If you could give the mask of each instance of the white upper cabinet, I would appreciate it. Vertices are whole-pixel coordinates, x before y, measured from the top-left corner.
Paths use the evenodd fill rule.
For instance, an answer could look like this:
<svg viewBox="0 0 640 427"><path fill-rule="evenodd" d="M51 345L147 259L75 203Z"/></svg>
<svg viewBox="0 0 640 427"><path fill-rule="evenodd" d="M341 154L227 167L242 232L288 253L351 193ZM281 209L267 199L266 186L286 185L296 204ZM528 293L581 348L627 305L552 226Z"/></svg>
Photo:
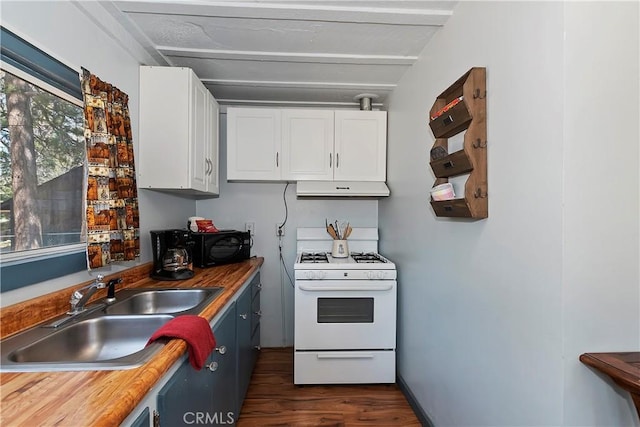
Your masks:
<svg viewBox="0 0 640 427"><path fill-rule="evenodd" d="M295 181L302 180L333 180L333 164L334 114L332 110L297 109L282 109L282 154L283 161L281 179Z"/></svg>
<svg viewBox="0 0 640 427"><path fill-rule="evenodd" d="M308 109L236 108L229 107L227 111L228 129L227 143L228 155L227 159L228 179L233 180L334 181L386 181L386 112Z"/></svg>
<svg viewBox="0 0 640 427"><path fill-rule="evenodd" d="M213 96L209 96L209 117L213 118L209 122L210 126L208 130L208 133L215 143L209 145L210 150L207 157L209 159L208 166L208 172L206 172L208 179L207 185L208 191L215 194L219 194L219 112L219 105Z"/></svg>
<svg viewBox="0 0 640 427"><path fill-rule="evenodd" d="M139 152L137 163L139 188L144 188L205 197L218 194L218 118L219 110L217 102L191 69L179 67L167 67L141 66L140 71L140 131Z"/></svg>
<svg viewBox="0 0 640 427"><path fill-rule="evenodd" d="M281 111L274 109L248 108L239 108L227 107L227 180L281 180Z"/></svg>
<svg viewBox="0 0 640 427"><path fill-rule="evenodd" d="M335 153L334 180L341 181L386 181L386 144L387 114L383 111L361 111L335 110L335 132L334 147Z"/></svg>

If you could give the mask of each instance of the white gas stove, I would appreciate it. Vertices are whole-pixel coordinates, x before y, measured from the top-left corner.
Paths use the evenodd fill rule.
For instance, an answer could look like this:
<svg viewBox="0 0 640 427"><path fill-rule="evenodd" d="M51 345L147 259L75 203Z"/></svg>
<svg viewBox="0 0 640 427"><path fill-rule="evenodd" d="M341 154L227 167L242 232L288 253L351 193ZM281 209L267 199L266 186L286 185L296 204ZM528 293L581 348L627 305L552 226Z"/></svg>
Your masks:
<svg viewBox="0 0 640 427"><path fill-rule="evenodd" d="M396 275L395 264L381 255L375 252L355 252L351 251L349 256L344 258L336 258L332 256L330 252L300 252L297 257L294 267L296 279L320 280L325 279L359 280L382 279L395 279Z"/></svg>
<svg viewBox="0 0 640 427"><path fill-rule="evenodd" d="M295 287L294 384L360 383L395 383L396 297L397 285L395 264L377 252L378 232L377 228L354 228L348 240L349 256L337 258L331 255L332 240L324 228L298 228L297 233L297 246L298 254L295 265Z"/></svg>

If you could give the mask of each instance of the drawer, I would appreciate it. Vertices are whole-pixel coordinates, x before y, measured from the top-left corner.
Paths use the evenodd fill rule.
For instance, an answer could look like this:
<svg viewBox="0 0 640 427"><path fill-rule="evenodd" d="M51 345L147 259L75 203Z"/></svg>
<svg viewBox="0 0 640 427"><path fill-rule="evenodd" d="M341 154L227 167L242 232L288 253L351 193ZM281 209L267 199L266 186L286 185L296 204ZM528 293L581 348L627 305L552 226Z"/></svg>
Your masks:
<svg viewBox="0 0 640 427"><path fill-rule="evenodd" d="M294 384L344 384L367 383L395 383L396 379L395 370L395 350L385 351L308 351L302 352L296 351L294 355Z"/></svg>

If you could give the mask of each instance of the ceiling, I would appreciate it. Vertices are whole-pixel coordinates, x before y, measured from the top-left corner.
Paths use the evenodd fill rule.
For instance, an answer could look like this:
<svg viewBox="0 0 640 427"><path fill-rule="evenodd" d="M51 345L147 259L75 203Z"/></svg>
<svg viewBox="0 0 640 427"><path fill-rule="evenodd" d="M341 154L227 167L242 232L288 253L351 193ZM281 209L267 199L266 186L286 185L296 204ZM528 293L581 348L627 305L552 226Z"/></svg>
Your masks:
<svg viewBox="0 0 640 427"><path fill-rule="evenodd" d="M191 67L221 105L242 105L317 106L338 107L359 105L354 98L360 94L373 94L373 106L382 107L404 73L417 59L424 46L449 17L456 2L450 1L401 0L395 1L368 0L354 1L178 1L115 1L103 3L125 28L160 65Z"/></svg>

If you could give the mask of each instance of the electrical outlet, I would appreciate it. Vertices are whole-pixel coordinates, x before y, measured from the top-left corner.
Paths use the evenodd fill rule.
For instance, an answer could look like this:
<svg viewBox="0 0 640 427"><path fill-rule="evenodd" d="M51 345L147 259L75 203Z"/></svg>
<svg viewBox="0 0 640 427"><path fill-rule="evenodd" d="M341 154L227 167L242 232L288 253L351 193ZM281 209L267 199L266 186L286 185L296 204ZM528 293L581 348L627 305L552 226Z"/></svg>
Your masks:
<svg viewBox="0 0 640 427"><path fill-rule="evenodd" d="M251 236L254 236L255 230L255 223L253 222L246 222L245 225L245 231L249 232Z"/></svg>
<svg viewBox="0 0 640 427"><path fill-rule="evenodd" d="M276 236L281 237L285 235L285 229L284 224L280 223L277 223L276 226Z"/></svg>

